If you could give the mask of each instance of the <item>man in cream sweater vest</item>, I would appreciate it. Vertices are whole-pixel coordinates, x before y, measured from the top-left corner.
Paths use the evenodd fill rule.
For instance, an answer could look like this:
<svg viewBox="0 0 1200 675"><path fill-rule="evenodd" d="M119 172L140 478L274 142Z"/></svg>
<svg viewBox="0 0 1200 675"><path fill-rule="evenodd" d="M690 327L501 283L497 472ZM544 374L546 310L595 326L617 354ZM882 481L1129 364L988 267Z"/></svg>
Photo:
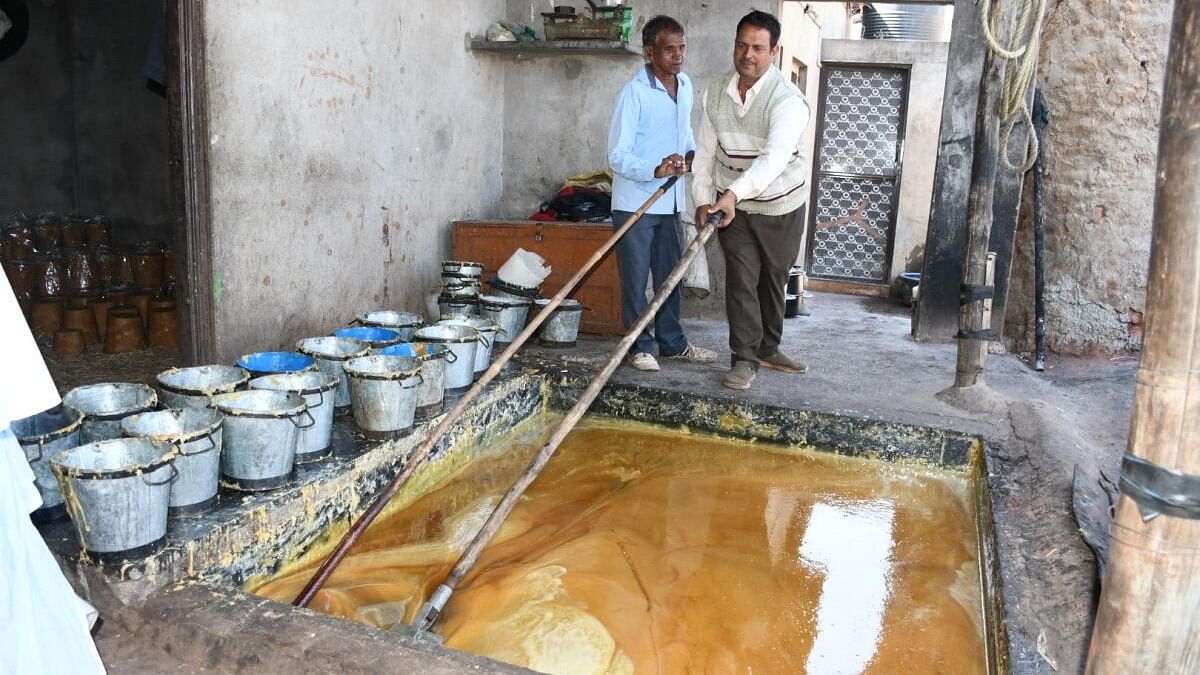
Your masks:
<svg viewBox="0 0 1200 675"><path fill-rule="evenodd" d="M761 366L790 373L804 373L808 366L780 351L787 275L798 256L803 234L803 215L808 193L809 160L804 151L804 133L811 114L804 95L772 64L779 54L780 22L768 12L752 11L739 21L734 48L735 73L714 83L704 95L702 120L693 165L693 195L698 206L695 222L704 223L711 211L725 214L718 234L726 265L726 304L732 365L722 384L733 389L748 389Z"/></svg>

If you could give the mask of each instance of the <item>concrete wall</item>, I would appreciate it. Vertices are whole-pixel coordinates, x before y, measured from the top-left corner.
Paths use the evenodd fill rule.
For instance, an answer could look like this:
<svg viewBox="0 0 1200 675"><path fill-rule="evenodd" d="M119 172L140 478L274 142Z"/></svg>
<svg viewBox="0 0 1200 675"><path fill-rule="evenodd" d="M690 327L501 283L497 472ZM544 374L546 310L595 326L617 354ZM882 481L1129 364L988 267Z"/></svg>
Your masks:
<svg viewBox="0 0 1200 675"><path fill-rule="evenodd" d="M146 48L159 3L155 0L129 2L27 3L30 14L30 34L24 47L0 65L0 144L5 156L5 171L0 174L0 212L53 210L108 214L116 220L152 227L168 220L167 116L165 99L145 89L142 71ZM138 236L148 234L145 228L135 227Z"/></svg>
<svg viewBox="0 0 1200 675"><path fill-rule="evenodd" d="M365 0L330 3L306 0L281 4L264 0L230 0L205 4L211 152L217 353L226 359L246 351L288 346L298 337L326 334L362 311L380 307L423 311L423 295L439 280L440 262L449 251L448 222L461 217L495 217L502 186L504 64L466 50L466 33L480 33L506 10L504 0L374 2Z"/></svg>
<svg viewBox="0 0 1200 675"><path fill-rule="evenodd" d="M910 67L907 118L905 123L901 181L894 243L890 271L893 281L901 272L921 270L933 189L947 62L948 43L886 40L824 40L822 44L822 60L826 63L857 63L906 66Z"/></svg>
<svg viewBox="0 0 1200 675"><path fill-rule="evenodd" d="M1141 0L1137 2L1098 2L1094 0L1060 0L1047 13L1038 79L1052 114L1044 147L1046 182L1046 298L1049 345L1052 350L1067 353L1108 352L1136 348L1140 343L1149 253L1158 132L1166 53L1172 4L1169 0ZM1030 350L1033 340L1032 223L1027 204L1019 225L1008 306L1006 332L1019 350Z"/></svg>

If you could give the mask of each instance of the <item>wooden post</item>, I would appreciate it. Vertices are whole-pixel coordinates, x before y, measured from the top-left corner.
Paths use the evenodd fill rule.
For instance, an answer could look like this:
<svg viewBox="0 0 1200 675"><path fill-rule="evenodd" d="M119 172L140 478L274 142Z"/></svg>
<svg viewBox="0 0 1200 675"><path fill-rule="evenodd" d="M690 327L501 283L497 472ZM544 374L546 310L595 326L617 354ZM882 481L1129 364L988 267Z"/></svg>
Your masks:
<svg viewBox="0 0 1200 675"><path fill-rule="evenodd" d="M1129 453L1164 468L1192 475L1200 474L1200 2L1182 1L1175 4L1162 114L1144 344L1137 376ZM1123 489L1113 522L1111 551L1088 658L1088 673L1200 673L1200 520L1162 515L1144 522L1136 504Z"/></svg>
<svg viewBox="0 0 1200 675"><path fill-rule="evenodd" d="M1005 61L981 43L981 47L986 50L983 78L980 85L973 154L973 169L968 201L967 240L963 265L962 282L964 286L980 288L987 284L987 260L993 214L993 200L997 174L999 146L999 120L997 114L1002 91ZM958 343L955 387L962 388L984 383L988 340L962 337ZM984 304L982 299L960 305L959 326L961 334L986 330L990 326L985 322ZM1006 26L1008 22L995 22L993 18L1012 16L1009 6L1016 4L1011 0L996 0L992 6L992 16L984 18L994 25Z"/></svg>

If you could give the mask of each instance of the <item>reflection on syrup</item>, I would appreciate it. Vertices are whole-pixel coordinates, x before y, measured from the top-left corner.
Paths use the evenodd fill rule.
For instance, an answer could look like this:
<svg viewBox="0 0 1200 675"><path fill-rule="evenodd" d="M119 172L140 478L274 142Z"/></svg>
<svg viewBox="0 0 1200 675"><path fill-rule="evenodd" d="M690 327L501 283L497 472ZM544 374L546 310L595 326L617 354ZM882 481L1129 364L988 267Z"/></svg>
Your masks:
<svg viewBox="0 0 1200 675"><path fill-rule="evenodd" d="M960 479L903 467L812 452L796 453L631 425L587 420L570 435L451 600L438 627L448 646L551 673L687 673L691 672L822 673L970 673L985 672L974 523L967 510L967 485ZM503 444L505 453L480 458L412 505L373 526L314 600L313 609L380 626L411 621L420 603L440 581L544 437L544 432ZM301 570L273 580L255 590L260 595L288 602L308 579L317 560Z"/></svg>

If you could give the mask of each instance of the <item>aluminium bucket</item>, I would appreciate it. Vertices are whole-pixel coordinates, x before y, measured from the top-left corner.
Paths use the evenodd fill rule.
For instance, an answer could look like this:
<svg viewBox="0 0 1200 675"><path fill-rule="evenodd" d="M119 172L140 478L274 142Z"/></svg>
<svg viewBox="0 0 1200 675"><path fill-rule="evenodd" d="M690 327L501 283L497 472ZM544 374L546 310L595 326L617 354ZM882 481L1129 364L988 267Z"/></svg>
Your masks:
<svg viewBox="0 0 1200 675"><path fill-rule="evenodd" d="M159 399L154 389L144 384L124 383L99 383L76 387L63 396L63 404L81 412L84 416L80 444L122 437L120 421L130 415L154 410Z"/></svg>
<svg viewBox="0 0 1200 675"><path fill-rule="evenodd" d="M121 428L125 436L175 444L178 455L173 463L179 475L170 488L169 515L175 517L206 511L216 502L219 482L223 419L219 412L210 408L186 408L162 410L133 415L122 420Z"/></svg>
<svg viewBox="0 0 1200 675"><path fill-rule="evenodd" d="M439 320L438 325L463 326L473 328L479 332L479 341L475 353L475 358L473 364L473 378L478 379L487 368L490 363L495 337L500 327L495 321L478 317L469 318L452 318Z"/></svg>
<svg viewBox="0 0 1200 675"><path fill-rule="evenodd" d="M479 298L480 310L480 317L496 322L500 327L496 334L495 343L500 344L511 344L526 326L531 301L527 299L508 298L497 296L486 295Z"/></svg>
<svg viewBox="0 0 1200 675"><path fill-rule="evenodd" d="M539 344L546 347L563 348L574 347L577 339L583 307L577 300L566 298L562 302L544 322L538 332ZM540 313L551 301L547 299L539 299L533 303Z"/></svg>
<svg viewBox="0 0 1200 675"><path fill-rule="evenodd" d="M540 286L526 287L506 282L497 277L488 282L491 289L491 296L510 299L531 301L537 298L540 294Z"/></svg>
<svg viewBox="0 0 1200 675"><path fill-rule="evenodd" d="M287 351L270 351L245 354L236 361L236 365L246 370L252 378L272 374L302 372L316 369L316 362L314 358L297 352Z"/></svg>
<svg viewBox="0 0 1200 675"><path fill-rule="evenodd" d="M58 521L66 518L67 513L56 477L50 465L51 458L62 451L79 445L83 414L72 408L60 405L32 416L13 421L10 426L11 432L16 436L35 477L35 484L42 499L42 506L31 514L31 518L37 523Z"/></svg>
<svg viewBox="0 0 1200 675"><path fill-rule="evenodd" d="M266 390L292 392L303 397L309 413L314 421L312 425L301 430L297 442L295 463L302 464L318 461L329 456L331 452L331 436L334 413L334 398L338 380L327 372L319 371L271 375L250 380L250 390Z"/></svg>
<svg viewBox="0 0 1200 675"><path fill-rule="evenodd" d="M442 317L453 317L457 316L464 317L478 316L479 312L479 302L477 297L453 297L442 293L438 298L439 315Z"/></svg>
<svg viewBox="0 0 1200 675"><path fill-rule="evenodd" d="M346 361L368 354L370 346L365 342L351 338L329 336L305 338L296 342L297 350L316 359L318 369L337 377L337 388L335 389L334 404L337 408L346 408L351 405L348 380L343 367Z"/></svg>
<svg viewBox="0 0 1200 675"><path fill-rule="evenodd" d="M351 338L367 343L369 347L377 349L401 342L400 331L390 328L367 326L352 326L339 329L334 332L334 336Z"/></svg>
<svg viewBox="0 0 1200 675"><path fill-rule="evenodd" d="M468 279L478 279L482 277L485 267L483 263L471 261L444 260L442 264L442 272L443 276L450 275L456 277Z"/></svg>
<svg viewBox="0 0 1200 675"><path fill-rule="evenodd" d="M418 314L389 310L377 310L360 314L354 322L362 326L387 328L397 331L401 342L407 342L411 340L412 334L416 329L424 325L424 319Z"/></svg>
<svg viewBox="0 0 1200 675"><path fill-rule="evenodd" d="M448 361L444 383L446 392L460 392L469 388L474 379L475 354L479 341L479 332L473 328L462 326L435 325L419 329L414 335L414 343L445 344L454 355L453 361Z"/></svg>
<svg viewBox="0 0 1200 675"><path fill-rule="evenodd" d="M161 548L166 536L168 508L172 485L178 474L172 463L178 452L173 444L141 438L117 438L89 443L62 451L51 459L51 465L59 481L67 507L88 556L105 563L143 558Z"/></svg>
<svg viewBox="0 0 1200 675"><path fill-rule="evenodd" d="M413 427L417 398L417 390L421 382L421 364L416 358L382 355L373 355L350 360L346 365L346 371L350 379L353 416L363 436L372 439L385 439L398 437Z"/></svg>
<svg viewBox="0 0 1200 675"><path fill-rule="evenodd" d="M222 482L230 488L245 491L261 491L285 486L290 480L295 461L296 448L300 430L315 423L307 411L304 399L296 393L261 390L248 390L213 396L212 405L224 415L223 448L221 459Z"/></svg>
<svg viewBox="0 0 1200 675"><path fill-rule="evenodd" d="M422 420L433 416L442 411L445 389L444 382L447 365L456 358L447 345L430 343L404 343L380 349L376 353L380 355L410 357L418 359L421 364L421 382L417 389L417 399L415 413L415 419Z"/></svg>
<svg viewBox="0 0 1200 675"><path fill-rule="evenodd" d="M157 374L157 379L160 401L164 407L172 409L208 407L211 397L243 388L249 379L249 374L240 367L224 365L205 365L185 368L172 368Z"/></svg>

